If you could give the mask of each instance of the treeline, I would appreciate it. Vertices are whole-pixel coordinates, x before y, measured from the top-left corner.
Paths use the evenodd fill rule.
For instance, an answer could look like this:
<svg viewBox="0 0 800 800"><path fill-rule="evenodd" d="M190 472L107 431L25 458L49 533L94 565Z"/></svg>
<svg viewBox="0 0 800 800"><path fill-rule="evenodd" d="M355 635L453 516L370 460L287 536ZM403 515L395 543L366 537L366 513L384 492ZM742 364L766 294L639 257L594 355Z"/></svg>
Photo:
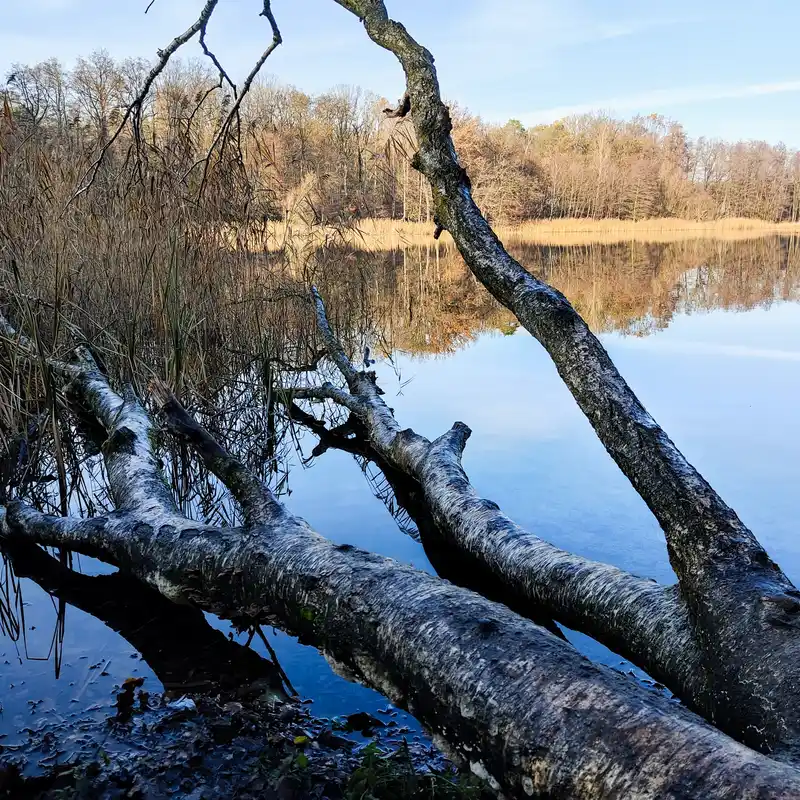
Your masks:
<svg viewBox="0 0 800 800"><path fill-rule="evenodd" d="M317 96L268 79L256 84L244 100L235 134L215 155L211 171L205 158L234 102L233 90L205 61L171 62L143 105L138 150L144 153L150 175L196 188L200 182L216 189L218 196L246 190L250 212L261 218L283 219L295 212L320 223L367 216L430 222L433 214L429 188L408 162L416 146L409 121L385 118L388 101L356 87L338 87ZM600 115L584 115L530 128L512 120L503 126L489 124L466 111L453 106L454 138L471 178L476 199L493 221L514 222L530 219L568 217L640 219L665 216L699 220L746 216L772 221L800 221L800 154L780 144L689 139L681 125L656 114L623 122ZM115 60L100 50L66 70L56 59L33 65L14 65L8 76L4 125L37 137L67 159L78 154L91 159L112 136L147 73L149 64L141 59ZM125 129L109 155L119 161L129 158L133 132Z"/></svg>

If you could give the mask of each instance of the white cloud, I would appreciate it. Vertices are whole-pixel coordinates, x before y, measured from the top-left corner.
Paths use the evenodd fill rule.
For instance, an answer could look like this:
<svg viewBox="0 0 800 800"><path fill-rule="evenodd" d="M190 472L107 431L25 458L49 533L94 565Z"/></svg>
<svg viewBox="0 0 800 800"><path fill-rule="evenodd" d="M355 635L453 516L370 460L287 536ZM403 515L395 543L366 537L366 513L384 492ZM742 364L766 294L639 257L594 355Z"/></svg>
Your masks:
<svg viewBox="0 0 800 800"><path fill-rule="evenodd" d="M784 81L734 86L714 84L655 90L582 103L558 106L532 111L517 116L526 126L550 122L570 116L601 110L610 112L631 111L657 112L666 107L701 103L727 99L737 99L785 93L800 92L800 80L788 80Z"/></svg>
<svg viewBox="0 0 800 800"><path fill-rule="evenodd" d="M490 61L493 75L529 70L534 62L542 64L550 60L555 51L592 42L632 36L652 29L687 21L683 19L660 17L644 17L613 19L598 16L584 0L493 0L489 3L476 2L457 19L447 41L437 45L437 53L445 52L460 61L475 62L476 58ZM464 48L464 42L470 42L469 48Z"/></svg>

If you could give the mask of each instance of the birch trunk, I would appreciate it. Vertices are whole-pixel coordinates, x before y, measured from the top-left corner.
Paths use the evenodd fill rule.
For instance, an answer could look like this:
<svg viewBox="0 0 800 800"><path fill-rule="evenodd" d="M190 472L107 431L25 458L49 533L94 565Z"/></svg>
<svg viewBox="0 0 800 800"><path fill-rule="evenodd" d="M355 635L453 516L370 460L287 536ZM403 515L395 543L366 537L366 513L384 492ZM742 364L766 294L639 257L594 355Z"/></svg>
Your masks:
<svg viewBox="0 0 800 800"><path fill-rule="evenodd" d="M255 623L274 621L324 650L339 665L414 713L448 752L509 796L565 798L782 798L800 795L800 774L793 767L773 761L737 743L682 708L613 671L593 665L563 641L498 604L425 573L347 545L334 545L286 510L259 481L225 451L170 397L164 396L164 411L172 429L191 443L207 465L230 489L246 514L244 527L219 529L188 520L179 513L151 448L152 421L129 389L121 397L112 390L86 350L79 350L78 364L58 365L108 434L103 450L116 510L104 516L85 519L46 516L16 500L0 510L0 532L5 539L64 547L103 559L144 580L172 600L193 603L222 616Z"/></svg>
<svg viewBox="0 0 800 800"><path fill-rule="evenodd" d="M376 461L416 482L445 545L463 558L483 566L507 592L506 603L528 616L547 614L571 628L586 633L641 667L700 712L709 713L711 706L699 653L679 590L561 550L512 522L493 501L478 497L460 463L471 430L461 422L433 442L400 425L384 401L373 372L356 371L331 328L319 293L312 289L318 326L330 357L346 381L349 392L327 384L316 388L285 390L285 395L298 399L331 400L347 408L360 421ZM322 435L318 424L309 426ZM308 416L300 420L309 425Z"/></svg>
<svg viewBox="0 0 800 800"><path fill-rule="evenodd" d="M800 678L800 593L740 519L686 459L637 398L585 322L560 292L532 275L508 254L473 200L468 176L458 161L452 141L450 115L441 98L433 56L410 35L403 25L389 18L383 0L335 0L360 18L370 39L396 56L405 73L410 112L419 148L411 163L431 182L437 223L449 230L468 267L486 287L547 350L561 376L612 458L648 505L664 531L671 563L679 579L680 597L698 654L699 683L704 684L708 718L750 745L792 759L800 755L800 705L796 701ZM657 647L658 631L651 631L650 637Z"/></svg>

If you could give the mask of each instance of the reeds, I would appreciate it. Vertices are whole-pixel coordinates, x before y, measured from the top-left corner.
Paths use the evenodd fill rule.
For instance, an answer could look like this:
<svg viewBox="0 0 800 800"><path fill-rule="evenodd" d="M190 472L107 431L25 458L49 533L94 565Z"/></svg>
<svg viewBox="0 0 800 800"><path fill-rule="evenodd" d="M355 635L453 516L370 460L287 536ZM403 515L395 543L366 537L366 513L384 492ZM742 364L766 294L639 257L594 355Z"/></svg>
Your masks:
<svg viewBox="0 0 800 800"><path fill-rule="evenodd" d="M614 219L593 220L581 219L564 219L535 221L508 228L500 228L498 232L504 241L548 245L578 245L594 243L612 244L622 242L642 242L663 243L687 241L695 239L712 239L733 241L759 238L767 236L800 234L800 223L772 223L757 219L729 218L706 221L698 221L669 218L655 218L635 221Z"/></svg>
<svg viewBox="0 0 800 800"><path fill-rule="evenodd" d="M494 230L506 245L524 244L557 245L612 244L626 242L643 242L664 243L703 239L745 240L775 235L800 235L800 223L772 223L757 219L735 218L701 221L666 218L657 218L634 221L617 219L563 219L535 220L513 225L495 225ZM312 227L294 222L269 222L269 250L280 250L290 241L312 241L316 247L344 244L370 252L382 252L433 243L433 225L422 222L370 218L352 221L347 227L318 225ZM257 246L258 234L251 236L246 231L236 239L226 235L230 245L252 249ZM448 233L444 231L438 245L446 249L454 246Z"/></svg>
<svg viewBox="0 0 800 800"><path fill-rule="evenodd" d="M317 349L316 333L305 295L312 281L321 287L339 332L355 352L366 344L389 351L396 346L426 356L454 351L482 330L513 330L514 319L490 299L465 268L447 234L434 242L430 225L377 219L355 220L337 227L315 223L313 180L298 189L291 212L281 223L251 218L252 187L211 179L203 196L187 181L183 163L160 169L140 165L124 151L110 153L89 192L71 199L94 154L83 141L4 131L0 150L0 307L34 342L38 358L21 360L11 341L0 340L0 432L5 442L26 434L35 419L42 442L61 440L43 470L58 477L59 495L53 509L61 512L73 502L86 503L68 477L80 454L68 451L74 432L44 361L46 354L64 356L77 341L87 341L116 377L132 383L144 397L151 378L163 379L179 395L205 399L205 410L222 407L232 418L254 406L267 416L275 372L284 366L312 362ZM707 223L667 219L632 222L617 220L550 220L497 230L524 265L562 287L598 329L625 328L627 321L640 319L641 297L651 291L666 310L670 307L663 289L690 265L702 266L714 242L746 240L768 243L775 234L800 232L800 226L734 218ZM583 302L581 263L605 273L604 285L614 286L615 308L597 306L598 286L594 286L592 303ZM646 243L689 243L705 242L698 256L676 253L674 271L655 262L670 251L647 250ZM651 288L631 284L626 262L634 256L657 275ZM756 270L748 284L766 290L758 276L771 258L754 255L749 271ZM580 250L625 242L625 249ZM561 275L555 261L569 268ZM657 308L651 319L665 318Z"/></svg>

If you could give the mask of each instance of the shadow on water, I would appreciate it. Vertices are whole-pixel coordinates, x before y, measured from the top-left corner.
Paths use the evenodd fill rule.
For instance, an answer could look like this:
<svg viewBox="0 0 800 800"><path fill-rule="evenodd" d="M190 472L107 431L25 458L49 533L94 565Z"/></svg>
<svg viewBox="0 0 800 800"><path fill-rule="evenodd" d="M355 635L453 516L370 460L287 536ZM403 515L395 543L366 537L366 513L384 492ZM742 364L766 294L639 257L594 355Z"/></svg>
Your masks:
<svg viewBox="0 0 800 800"><path fill-rule="evenodd" d="M464 401L477 435L467 472L513 516L560 544L592 557L625 560L632 549L614 528L648 531L627 567L666 575L656 531L592 443L559 433L557 422L569 403L546 375L530 393L531 407L512 418L502 400L512 386L498 384L492 396L482 375L497 374L514 383L530 373L530 364L515 365L518 351L534 352L517 332L516 321L490 298L451 249L435 246L384 253L320 252L314 271L338 328L354 353L369 344L384 373L393 376L402 421L428 435ZM315 700L325 715L380 711L387 701L334 675L319 654L279 632L239 632L189 606L177 606L122 574L81 574L102 571L101 565L85 561L80 572L38 548L6 546L0 600L0 673L3 683L0 734L12 737L22 723L42 716L41 697L49 698L49 713L67 718L82 685L81 704L111 703L113 688L135 673L177 694L221 687L229 692L280 691L285 682L270 650L274 650L302 695ZM307 518L324 534L406 561L514 607L595 657L619 666L619 659L596 649L510 596L480 565L454 555L420 500L420 487L379 462L353 424L331 408L325 410L326 429L304 409L295 411L290 422L275 407L274 386L301 379L286 361L316 362L307 342L308 319L301 320L302 359L266 354L260 342L237 341L235 356L210 347L194 386L194 410L209 428L280 493L293 511ZM797 240L775 237L743 242L708 241L575 247L516 246L515 253L527 267L564 291L598 334L643 338L683 324L697 313L761 309L771 320L780 304L800 300L800 247ZM68 495L60 495L51 425L21 438L23 452L7 453L0 469L4 487L55 514L66 503L72 513L89 513L108 507L107 489L95 448L80 440L78 420L67 416L59 424L60 439L75 442L66 460ZM160 442L166 472L185 513L218 525L236 524L237 512L227 493L186 451ZM549 459L565 459L564 453L588 468L595 487L584 498L548 482ZM534 496L526 488L503 495L514 471L542 490ZM584 534L590 506L609 518L606 528ZM304 377L320 381L332 373L324 361ZM292 322L281 316L282 338L290 338ZM378 498L391 516L375 511L371 495ZM417 371L419 382L408 389L406 373ZM722 316L708 321L725 335ZM705 422L713 427L716 411L710 408ZM40 670L42 658L50 658L48 674ZM357 462L351 473L342 458ZM536 429L537 415L548 422ZM367 478L359 486L356 469Z"/></svg>
<svg viewBox="0 0 800 800"><path fill-rule="evenodd" d="M374 450L360 421L352 413L345 422L332 429L327 428L315 418L294 405L290 410L290 415L319 437L319 443L312 452L312 457L319 458L332 449L351 454L363 473L375 497L385 505L401 532L420 542L431 567L441 577L455 584L472 590L494 601L502 603L518 613L529 618L561 638L565 638L559 626L543 612L532 606L529 600L513 593L479 561L457 551L449 544L424 501L423 491L418 482L390 466Z"/></svg>
<svg viewBox="0 0 800 800"><path fill-rule="evenodd" d="M246 696L251 693L271 692L281 696L286 690L280 668L251 649L232 640L210 625L201 611L191 606L173 603L143 583L122 573L89 576L72 570L37 546L8 542L3 547L3 553L17 577L31 580L53 597L91 615L124 638L145 660L167 692L180 694L214 689Z"/></svg>

